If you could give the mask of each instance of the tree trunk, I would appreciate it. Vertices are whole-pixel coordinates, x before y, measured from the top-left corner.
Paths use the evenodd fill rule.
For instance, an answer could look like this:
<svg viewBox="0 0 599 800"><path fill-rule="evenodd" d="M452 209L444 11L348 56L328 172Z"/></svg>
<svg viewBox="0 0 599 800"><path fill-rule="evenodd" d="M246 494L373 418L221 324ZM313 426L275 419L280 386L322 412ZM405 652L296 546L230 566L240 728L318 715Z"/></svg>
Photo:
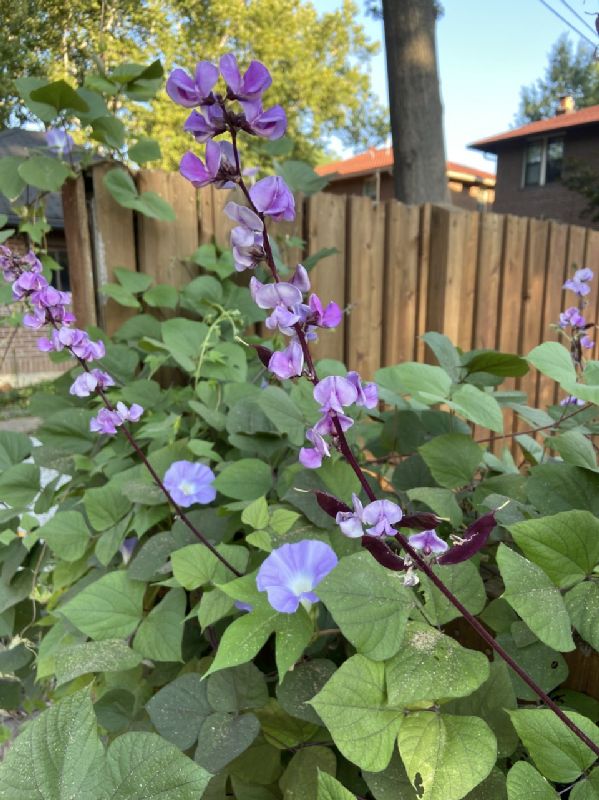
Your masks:
<svg viewBox="0 0 599 800"><path fill-rule="evenodd" d="M383 0L383 8L394 161L394 182L396 199L409 204L417 204L425 202L450 203L446 172L446 161L443 128L443 112L440 95L435 40L435 26L437 11L435 0Z"/></svg>

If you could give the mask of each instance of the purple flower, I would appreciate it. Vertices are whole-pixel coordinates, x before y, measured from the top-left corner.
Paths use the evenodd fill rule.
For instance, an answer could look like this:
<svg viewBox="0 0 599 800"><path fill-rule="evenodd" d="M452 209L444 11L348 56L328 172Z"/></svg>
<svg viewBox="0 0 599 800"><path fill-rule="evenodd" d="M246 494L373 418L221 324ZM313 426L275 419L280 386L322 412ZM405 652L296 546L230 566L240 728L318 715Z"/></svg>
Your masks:
<svg viewBox="0 0 599 800"><path fill-rule="evenodd" d="M46 141L49 149L60 155L70 154L74 146L74 142L71 136L63 129L48 129L45 134Z"/></svg>
<svg viewBox="0 0 599 800"><path fill-rule="evenodd" d="M448 546L446 542L439 538L435 530L426 530L417 534L411 535L408 540L410 544L414 549L421 550L425 556L442 553L448 550Z"/></svg>
<svg viewBox="0 0 599 800"><path fill-rule="evenodd" d="M330 302L324 310L320 299L316 294L312 294L309 299L309 308L310 312L308 316L308 323L321 327L330 328L334 328L338 326L342 318L342 312L338 305L334 302Z"/></svg>
<svg viewBox="0 0 599 800"><path fill-rule="evenodd" d="M357 372L352 371L347 373L347 380L356 388L357 396L356 404L370 409L376 407L378 403L378 386L374 383L368 383L363 386L359 375Z"/></svg>
<svg viewBox="0 0 599 800"><path fill-rule="evenodd" d="M323 457L329 457L330 453L328 445L324 438L314 428L306 430L306 438L315 446L312 448L301 448L299 454L299 461L305 467L311 469L316 469L321 466Z"/></svg>
<svg viewBox="0 0 599 800"><path fill-rule="evenodd" d="M196 503L206 504L212 502L216 496L216 491L212 484L215 479L215 475L210 468L202 464L183 460L172 463L164 477L164 484L175 503L182 507L188 507Z"/></svg>
<svg viewBox="0 0 599 800"><path fill-rule="evenodd" d="M167 93L174 102L185 107L190 107L201 105L204 100L208 99L218 78L218 67L207 61L201 61L196 65L195 80L184 70L175 68L167 80L166 89Z"/></svg>
<svg viewBox="0 0 599 800"><path fill-rule="evenodd" d="M124 540L119 548L123 559L123 564L126 565L128 564L138 542L138 537L134 536L130 536Z"/></svg>
<svg viewBox="0 0 599 800"><path fill-rule="evenodd" d="M194 187L199 188L214 182L218 188L232 188L235 184L233 179L237 174L233 148L231 142L216 142L209 140L206 145L206 165L193 153L189 151L182 157L180 164L180 172L182 176L190 181Z"/></svg>
<svg viewBox="0 0 599 800"><path fill-rule="evenodd" d="M343 432L347 431L354 424L354 420L348 416L338 412L327 411L315 425L313 429L322 435L330 434L333 435L337 435L337 429L334 423L334 419L338 422Z"/></svg>
<svg viewBox="0 0 599 800"><path fill-rule="evenodd" d="M301 345L296 341L292 341L288 347L282 351L277 351L273 353L269 360L268 369L280 379L287 379L301 375L303 369L304 357Z"/></svg>
<svg viewBox="0 0 599 800"><path fill-rule="evenodd" d="M102 389L114 386L114 382L110 375L98 369L94 369L89 372L84 372L76 378L69 390L70 394L80 397L87 397L98 388Z"/></svg>
<svg viewBox="0 0 599 800"><path fill-rule="evenodd" d="M191 133L199 143L203 143L227 130L222 108L217 105L210 105L202 108L202 114L194 110L187 119L184 125L184 130Z"/></svg>
<svg viewBox="0 0 599 800"><path fill-rule="evenodd" d="M573 278L568 280L563 284L563 288L568 289L580 296L585 296L591 292L587 282L593 278L593 273L591 269L587 268L584 268L576 271Z"/></svg>
<svg viewBox="0 0 599 800"><path fill-rule="evenodd" d="M242 601L236 600L234 603L235 608L236 608L241 611L251 612L253 610L253 606L249 603Z"/></svg>
<svg viewBox="0 0 599 800"><path fill-rule="evenodd" d="M592 349L594 346L594 342L589 335L586 335L582 337L580 341L582 346L583 347L587 349Z"/></svg>
<svg viewBox="0 0 599 800"><path fill-rule="evenodd" d="M267 68L260 61L252 61L242 78L235 56L231 54L227 54L221 57L219 64L222 75L227 85L230 95L233 99L244 100L255 100L260 98L262 94L272 84L272 79Z"/></svg>
<svg viewBox="0 0 599 800"><path fill-rule="evenodd" d="M122 424L122 420L119 414L106 408L101 408L95 418L90 419L90 431L101 433L108 435L115 435L118 427Z"/></svg>
<svg viewBox="0 0 599 800"><path fill-rule="evenodd" d="M92 342L86 332L75 328L70 328L65 326L51 332L52 339L48 339L43 337L38 340L38 345L39 349L45 352L54 351L62 351L66 346L77 357L87 361L91 361L101 358L105 355L105 349L104 344L101 340L97 342Z"/></svg>
<svg viewBox="0 0 599 800"><path fill-rule="evenodd" d="M258 136L272 140L276 140L283 136L286 130L287 124L287 118L284 110L280 105L276 105L264 111L260 102L244 102L243 105L247 122L252 133Z"/></svg>
<svg viewBox="0 0 599 800"><path fill-rule="evenodd" d="M388 536L394 535L395 531L391 526L395 523L401 520L403 513L400 507L396 504L388 500L379 500L371 503L364 508L362 515L362 520L365 526L370 525L365 531L366 535L375 537Z"/></svg>
<svg viewBox="0 0 599 800"><path fill-rule="evenodd" d="M259 591L266 591L270 605L276 610L283 613L294 613L298 608L300 603L305 606L320 601L314 590L323 579L334 569L338 562L337 556L329 545L315 540L304 540L297 543L286 544L272 551L262 564L258 572L256 582Z"/></svg>
<svg viewBox="0 0 599 800"><path fill-rule="evenodd" d="M575 397L575 396L570 395L560 401L560 406L565 406L572 405L583 406L585 405L585 401Z"/></svg>
<svg viewBox="0 0 599 800"><path fill-rule="evenodd" d="M119 416L122 421L138 422L144 410L141 405L134 403L129 408L123 403L119 401L116 406L116 410Z"/></svg>
<svg viewBox="0 0 599 800"><path fill-rule="evenodd" d="M354 384L347 379L341 376L329 376L320 381L315 387L313 393L314 399L319 403L322 413L331 410L341 413L343 412L343 407L351 405L356 402L358 396L358 392Z"/></svg>
<svg viewBox="0 0 599 800"><path fill-rule="evenodd" d="M228 202L224 208L225 214L231 219L240 224L231 231L231 242L235 267L238 272L256 266L265 256L263 245L263 236L264 224L255 212L248 208L233 202Z"/></svg>
<svg viewBox="0 0 599 800"><path fill-rule="evenodd" d="M560 327L564 328L570 325L574 327L584 327L585 323L585 320L576 306L573 306L560 313L560 321L559 323Z"/></svg>
<svg viewBox="0 0 599 800"><path fill-rule="evenodd" d="M15 281L12 286L12 290L14 299L20 299L34 292L38 292L48 286L46 279L40 274L28 271L22 273Z"/></svg>
<svg viewBox="0 0 599 800"><path fill-rule="evenodd" d="M311 286L308 273L304 266L301 264L297 264L290 282L302 292L308 292Z"/></svg>
<svg viewBox="0 0 599 800"><path fill-rule="evenodd" d="M342 511L337 513L335 519L341 530L344 535L350 538L359 538L363 536L363 529L362 525L363 519L363 505L356 494L352 494L353 511Z"/></svg>
<svg viewBox="0 0 599 800"><path fill-rule="evenodd" d="M293 195L282 178L278 176L270 176L259 181L250 188L249 193L251 199L258 211L269 216L278 221L283 220L292 221L295 216L295 204Z"/></svg>
<svg viewBox="0 0 599 800"><path fill-rule="evenodd" d="M297 287L290 283L282 282L267 284L263 284L254 277L250 281L250 291L254 301L260 308L265 309L276 308L279 304L288 307L293 307L302 301L302 293Z"/></svg>

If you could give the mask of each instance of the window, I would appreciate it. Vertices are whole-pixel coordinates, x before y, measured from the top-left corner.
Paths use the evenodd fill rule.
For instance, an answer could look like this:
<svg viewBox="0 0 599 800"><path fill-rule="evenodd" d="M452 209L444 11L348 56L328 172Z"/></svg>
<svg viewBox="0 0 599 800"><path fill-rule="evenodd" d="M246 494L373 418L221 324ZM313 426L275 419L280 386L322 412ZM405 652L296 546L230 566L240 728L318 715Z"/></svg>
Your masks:
<svg viewBox="0 0 599 800"><path fill-rule="evenodd" d="M559 180L561 176L564 144L563 138L559 137L546 138L548 139L536 140L528 143L525 153L523 176L523 186L541 186Z"/></svg>

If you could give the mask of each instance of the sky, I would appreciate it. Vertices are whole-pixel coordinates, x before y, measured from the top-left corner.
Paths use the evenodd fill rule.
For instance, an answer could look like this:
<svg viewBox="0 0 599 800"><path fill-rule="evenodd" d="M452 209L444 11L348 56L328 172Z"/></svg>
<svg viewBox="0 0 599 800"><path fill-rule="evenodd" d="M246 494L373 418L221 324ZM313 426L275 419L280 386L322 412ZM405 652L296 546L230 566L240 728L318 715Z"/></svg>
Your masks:
<svg viewBox="0 0 599 800"><path fill-rule="evenodd" d="M469 142L507 130L512 127L519 103L521 86L530 84L544 75L550 49L559 36L568 31L573 42L580 38L547 9L540 0L442 0L444 15L437 23L437 44L444 117L447 159L494 172L494 160L466 147ZM387 106L388 102L382 23L361 13L361 20L371 40L381 42L380 53L371 62L371 75L373 88ZM596 36L567 10L565 0L545 0L552 7L599 44ZM595 19L584 12L599 10L598 0L566 0L592 27ZM312 0L318 11L329 11L339 7L342 0ZM355 0L362 9L365 0Z"/></svg>

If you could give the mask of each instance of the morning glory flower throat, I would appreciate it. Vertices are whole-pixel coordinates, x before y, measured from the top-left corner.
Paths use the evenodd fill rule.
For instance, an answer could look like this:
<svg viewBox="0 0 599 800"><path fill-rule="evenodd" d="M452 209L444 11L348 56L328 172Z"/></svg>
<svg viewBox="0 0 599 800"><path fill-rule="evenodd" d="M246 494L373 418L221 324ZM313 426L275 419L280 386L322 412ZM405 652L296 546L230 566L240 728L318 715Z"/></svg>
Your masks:
<svg viewBox="0 0 599 800"><path fill-rule="evenodd" d="M202 464L182 460L172 463L164 477L164 484L173 500L181 507L188 507L196 503L207 504L213 501L216 496L216 491L212 484L215 479L215 475L210 468Z"/></svg>
<svg viewBox="0 0 599 800"><path fill-rule="evenodd" d="M266 591L270 605L277 611L290 614L295 612L301 604L308 607L320 600L314 590L323 579L334 569L338 561L337 556L329 545L315 540L304 540L297 543L286 544L272 551L262 564L258 572L256 583L259 591Z"/></svg>

